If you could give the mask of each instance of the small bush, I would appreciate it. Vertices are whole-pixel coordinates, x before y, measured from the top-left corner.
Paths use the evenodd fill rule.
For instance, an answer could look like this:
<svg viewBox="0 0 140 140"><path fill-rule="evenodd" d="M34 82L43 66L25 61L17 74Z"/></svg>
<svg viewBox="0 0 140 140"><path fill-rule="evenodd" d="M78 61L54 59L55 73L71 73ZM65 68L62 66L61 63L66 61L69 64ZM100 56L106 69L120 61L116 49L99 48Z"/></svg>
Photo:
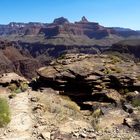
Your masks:
<svg viewBox="0 0 140 140"><path fill-rule="evenodd" d="M120 88L119 93L124 95L125 94L130 92L128 88L124 88L126 89L121 89Z"/></svg>
<svg viewBox="0 0 140 140"><path fill-rule="evenodd" d="M10 121L10 111L8 103L6 99L0 98L0 127L3 127L7 125Z"/></svg>
<svg viewBox="0 0 140 140"><path fill-rule="evenodd" d="M22 92L21 88L18 88L13 92L17 93L21 93Z"/></svg>
<svg viewBox="0 0 140 140"><path fill-rule="evenodd" d="M91 124L92 125L94 129L98 131L99 129L98 123L99 121L100 116L103 114L101 110L102 109L97 109L92 113L92 117Z"/></svg>
<svg viewBox="0 0 140 140"><path fill-rule="evenodd" d="M24 92L28 89L28 84L26 83L21 83L20 86L21 91Z"/></svg>
<svg viewBox="0 0 140 140"><path fill-rule="evenodd" d="M136 77L138 78L137 79L140 81L140 75Z"/></svg>
<svg viewBox="0 0 140 140"><path fill-rule="evenodd" d="M103 71L105 74L111 74L111 70L107 68Z"/></svg>
<svg viewBox="0 0 140 140"><path fill-rule="evenodd" d="M13 83L11 84L10 84L8 88L13 92L14 91L17 89L17 85Z"/></svg>
<svg viewBox="0 0 140 140"><path fill-rule="evenodd" d="M23 82L22 82L18 84L18 87L17 84L14 83L10 84L8 88L12 91L12 92L17 93L25 92L28 88L28 84Z"/></svg>
<svg viewBox="0 0 140 140"><path fill-rule="evenodd" d="M118 62L120 62L120 58L116 56L110 55L110 59L113 61L110 63L115 64Z"/></svg>
<svg viewBox="0 0 140 140"><path fill-rule="evenodd" d="M102 113L101 109L96 109L92 114L93 118L99 118L102 114Z"/></svg>
<svg viewBox="0 0 140 140"><path fill-rule="evenodd" d="M132 104L135 108L136 107L140 106L140 98L135 98L134 100L133 98Z"/></svg>
<svg viewBox="0 0 140 140"><path fill-rule="evenodd" d="M63 100L63 106L67 108L72 110L80 112L78 111L80 111L80 107L68 97L66 96L61 96L61 97Z"/></svg>

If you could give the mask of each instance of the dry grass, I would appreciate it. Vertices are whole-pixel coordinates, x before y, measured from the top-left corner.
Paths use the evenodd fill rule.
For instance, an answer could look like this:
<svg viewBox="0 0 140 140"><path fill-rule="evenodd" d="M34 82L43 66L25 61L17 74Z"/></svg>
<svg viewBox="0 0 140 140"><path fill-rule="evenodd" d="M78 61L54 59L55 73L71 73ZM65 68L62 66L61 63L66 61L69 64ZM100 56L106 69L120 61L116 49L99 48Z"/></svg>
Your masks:
<svg viewBox="0 0 140 140"><path fill-rule="evenodd" d="M66 121L70 118L75 120L80 118L81 119L82 114L80 112L80 108L75 102L71 101L69 97L57 95L56 94L46 93L48 94L39 95L38 98L40 98L39 102L45 106L45 113L46 119L49 119L49 116L51 116L50 118L51 120L50 121L52 122L52 119L54 124L60 123Z"/></svg>

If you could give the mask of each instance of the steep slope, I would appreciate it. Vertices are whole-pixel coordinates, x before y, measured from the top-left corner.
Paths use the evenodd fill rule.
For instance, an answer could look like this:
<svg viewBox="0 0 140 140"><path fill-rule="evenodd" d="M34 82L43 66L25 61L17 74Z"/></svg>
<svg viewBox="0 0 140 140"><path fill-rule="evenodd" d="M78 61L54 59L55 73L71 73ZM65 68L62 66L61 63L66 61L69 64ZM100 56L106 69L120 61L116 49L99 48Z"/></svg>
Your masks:
<svg viewBox="0 0 140 140"><path fill-rule="evenodd" d="M114 27L112 28L108 28L115 31L118 36L121 36L125 38L132 37L140 37L140 32L138 31L127 28Z"/></svg>
<svg viewBox="0 0 140 140"><path fill-rule="evenodd" d="M21 75L24 75L26 77L31 78L36 75L35 71L38 67L39 69L39 63L34 59L30 56L31 57L28 57L24 55L17 49L15 47L13 43L5 41L0 41L0 72L1 74L7 72L15 72Z"/></svg>
<svg viewBox="0 0 140 140"><path fill-rule="evenodd" d="M109 50L113 51L117 51L117 52L130 54L137 58L140 58L140 39L131 39L127 40L121 41L113 45L112 46Z"/></svg>

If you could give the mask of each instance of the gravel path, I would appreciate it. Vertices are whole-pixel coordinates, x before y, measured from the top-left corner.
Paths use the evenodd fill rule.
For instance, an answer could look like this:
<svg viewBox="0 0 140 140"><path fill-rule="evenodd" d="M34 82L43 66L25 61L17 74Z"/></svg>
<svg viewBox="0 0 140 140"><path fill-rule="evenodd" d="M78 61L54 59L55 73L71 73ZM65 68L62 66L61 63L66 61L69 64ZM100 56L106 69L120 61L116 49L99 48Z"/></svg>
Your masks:
<svg viewBox="0 0 140 140"><path fill-rule="evenodd" d="M33 118L32 120L31 111L29 97L28 93L26 92L25 92L17 95L17 96L10 100L10 108L12 109L11 112L11 121L7 127L8 127L4 133L4 135L0 137L0 140L31 140L32 132Z"/></svg>

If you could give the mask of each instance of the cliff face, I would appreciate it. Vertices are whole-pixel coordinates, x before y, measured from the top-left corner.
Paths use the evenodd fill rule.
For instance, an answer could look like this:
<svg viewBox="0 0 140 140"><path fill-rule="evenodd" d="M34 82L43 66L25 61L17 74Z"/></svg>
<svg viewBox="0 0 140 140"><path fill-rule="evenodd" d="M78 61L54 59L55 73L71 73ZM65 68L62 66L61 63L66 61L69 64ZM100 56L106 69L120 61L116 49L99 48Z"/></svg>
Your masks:
<svg viewBox="0 0 140 140"><path fill-rule="evenodd" d="M127 40L121 41L112 45L109 49L110 51L115 52L115 51L118 52L131 55L133 57L138 59L139 61L140 57L140 52L139 54L140 50L140 39L129 39Z"/></svg>
<svg viewBox="0 0 140 140"><path fill-rule="evenodd" d="M109 29L100 25L98 24L100 23L90 22L84 17L82 17L81 21L73 23L71 23L66 19L62 17L61 18L55 19L53 23L48 25L47 25L45 30L42 29L41 32L45 33L46 36L49 37L63 35L70 35L81 36L85 36L91 39L93 38L98 39L100 39L110 35L110 34L114 34L116 33L115 30L111 29Z"/></svg>
<svg viewBox="0 0 140 140"><path fill-rule="evenodd" d="M39 69L39 65L40 65L38 61L34 59L30 56L31 57L24 56L19 50L15 48L14 44L11 43L6 41L1 41L0 44L0 73L2 74L8 72L15 72L26 77L31 78L36 75L36 72L35 72L38 67Z"/></svg>
<svg viewBox="0 0 140 140"><path fill-rule="evenodd" d="M129 30L114 28L107 28L103 26L102 26L98 23L94 22L90 22L84 17L82 17L81 21L73 23L70 23L66 18L62 17L55 19L54 22L49 24L41 23L29 22L31 23L19 23L11 22L10 24L6 25L0 25L0 35L34 35L32 36L39 35L44 35L49 38L53 38L54 36L65 35L67 34L68 35L85 36L91 39L93 38L96 39L101 39L108 36L113 35L124 37L135 36L140 36L140 33L137 31Z"/></svg>

